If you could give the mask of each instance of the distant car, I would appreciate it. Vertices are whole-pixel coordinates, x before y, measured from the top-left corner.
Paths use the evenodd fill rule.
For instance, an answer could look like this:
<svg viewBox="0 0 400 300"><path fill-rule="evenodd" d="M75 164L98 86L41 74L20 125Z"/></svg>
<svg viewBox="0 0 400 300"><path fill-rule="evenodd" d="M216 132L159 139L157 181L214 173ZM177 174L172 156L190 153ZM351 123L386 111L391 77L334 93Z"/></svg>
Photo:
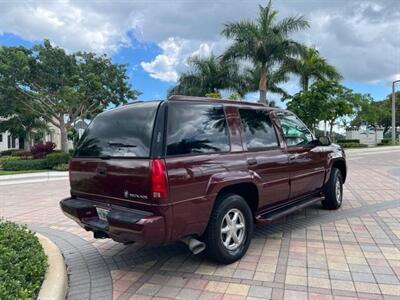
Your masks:
<svg viewBox="0 0 400 300"><path fill-rule="evenodd" d="M137 241L153 245L158 245L181 240L196 254L205 249L209 258L222 263L230 263L240 258L246 253L251 240L254 224L267 223L306 206L319 202L327 209L336 209L341 206L343 197L342 186L346 178L346 164L344 151L324 137L316 139L300 119L291 112L254 103L208 99L184 96L173 96L169 100L134 103L103 112L94 119L80 140L69 165L71 192L71 197L61 201L60 205L65 214L74 220L87 230L93 231L96 238L111 238L116 241L126 243Z"/></svg>

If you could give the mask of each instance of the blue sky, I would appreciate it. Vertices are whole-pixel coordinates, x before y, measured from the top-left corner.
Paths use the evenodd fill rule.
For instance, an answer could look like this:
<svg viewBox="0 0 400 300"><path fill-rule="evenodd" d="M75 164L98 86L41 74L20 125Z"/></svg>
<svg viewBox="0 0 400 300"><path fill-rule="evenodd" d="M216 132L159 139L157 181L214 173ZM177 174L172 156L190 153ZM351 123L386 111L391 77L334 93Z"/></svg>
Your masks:
<svg viewBox="0 0 400 300"><path fill-rule="evenodd" d="M81 50L107 53L117 63L127 64L132 87L142 92L141 99L145 100L165 98L168 89L173 86L181 72L187 70L187 58L193 55L207 56L212 52L220 54L229 43L219 35L224 23L244 19L255 19L258 9L257 2L265 5L265 1L222 0L208 1L153 1L157 6L157 10L145 1L123 1L112 3L101 1L37 1L2 2L0 13L0 45L9 46L22 45L28 47L47 38L54 44L64 48L71 52ZM310 22L311 28L305 32L297 34L293 37L310 46L315 46L328 61L337 67L344 77L343 84L359 93L370 93L375 100L384 99L391 91L391 81L400 77L400 2L395 0L343 1L328 1L285 0L273 2L282 16L303 14ZM299 88L296 77L282 86L290 93L295 93ZM253 94L246 97L250 100L255 100L256 96ZM270 99L278 100L277 95L271 95Z"/></svg>

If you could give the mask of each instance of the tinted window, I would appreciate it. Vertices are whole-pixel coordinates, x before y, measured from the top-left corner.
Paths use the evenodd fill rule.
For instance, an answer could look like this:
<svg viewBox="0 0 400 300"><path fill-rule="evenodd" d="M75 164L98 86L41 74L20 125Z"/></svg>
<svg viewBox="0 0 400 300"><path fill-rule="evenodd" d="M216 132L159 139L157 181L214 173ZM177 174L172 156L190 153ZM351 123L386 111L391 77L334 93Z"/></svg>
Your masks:
<svg viewBox="0 0 400 300"><path fill-rule="evenodd" d="M279 112L278 117L280 121L284 137L288 146L302 145L307 144L313 140L313 137L311 133L301 120L294 115L290 113L284 112Z"/></svg>
<svg viewBox="0 0 400 300"><path fill-rule="evenodd" d="M170 103L168 110L167 148L167 155L177 155L195 153L208 153L225 151L229 151L230 147L226 120L222 106L200 104L182 103Z"/></svg>
<svg viewBox="0 0 400 300"><path fill-rule="evenodd" d="M246 144L248 149L253 149L271 147L277 147L278 145L276 134L269 117L267 112L263 110L245 109L239 109L244 136L244 141Z"/></svg>
<svg viewBox="0 0 400 300"><path fill-rule="evenodd" d="M151 140L154 122L159 102L150 102L148 103L133 104L129 106L108 111L98 115L89 126L83 135L78 144L75 156L82 157L99 157L103 156L120 157L149 157L150 151Z"/></svg>

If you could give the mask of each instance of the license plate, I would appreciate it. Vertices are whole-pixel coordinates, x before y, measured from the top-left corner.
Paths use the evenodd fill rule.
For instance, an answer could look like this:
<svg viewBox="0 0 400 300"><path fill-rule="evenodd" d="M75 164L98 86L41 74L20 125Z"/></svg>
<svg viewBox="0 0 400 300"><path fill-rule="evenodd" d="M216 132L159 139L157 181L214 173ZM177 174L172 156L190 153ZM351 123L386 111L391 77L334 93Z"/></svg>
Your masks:
<svg viewBox="0 0 400 300"><path fill-rule="evenodd" d="M109 212L110 211L102 208L96 207L97 212L99 219L106 221L107 221L107 216Z"/></svg>

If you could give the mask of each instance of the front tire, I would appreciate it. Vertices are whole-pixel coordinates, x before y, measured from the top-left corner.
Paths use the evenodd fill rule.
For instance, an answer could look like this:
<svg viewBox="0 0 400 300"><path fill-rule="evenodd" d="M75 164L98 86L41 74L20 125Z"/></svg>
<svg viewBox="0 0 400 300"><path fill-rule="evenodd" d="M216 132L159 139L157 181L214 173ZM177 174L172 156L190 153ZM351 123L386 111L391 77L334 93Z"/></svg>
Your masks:
<svg viewBox="0 0 400 300"><path fill-rule="evenodd" d="M325 195L325 199L323 201L322 199L322 204L325 209L333 210L337 209L342 205L343 197L343 180L342 175L339 169L335 168L332 168L331 172L330 177L327 183L324 191Z"/></svg>
<svg viewBox="0 0 400 300"><path fill-rule="evenodd" d="M206 249L206 253L209 258L217 262L225 264L229 264L241 258L246 252L249 246L251 240L253 229L253 216L252 212L244 198L239 195L233 194L227 194L218 198L211 214L209 223L205 235Z"/></svg>

